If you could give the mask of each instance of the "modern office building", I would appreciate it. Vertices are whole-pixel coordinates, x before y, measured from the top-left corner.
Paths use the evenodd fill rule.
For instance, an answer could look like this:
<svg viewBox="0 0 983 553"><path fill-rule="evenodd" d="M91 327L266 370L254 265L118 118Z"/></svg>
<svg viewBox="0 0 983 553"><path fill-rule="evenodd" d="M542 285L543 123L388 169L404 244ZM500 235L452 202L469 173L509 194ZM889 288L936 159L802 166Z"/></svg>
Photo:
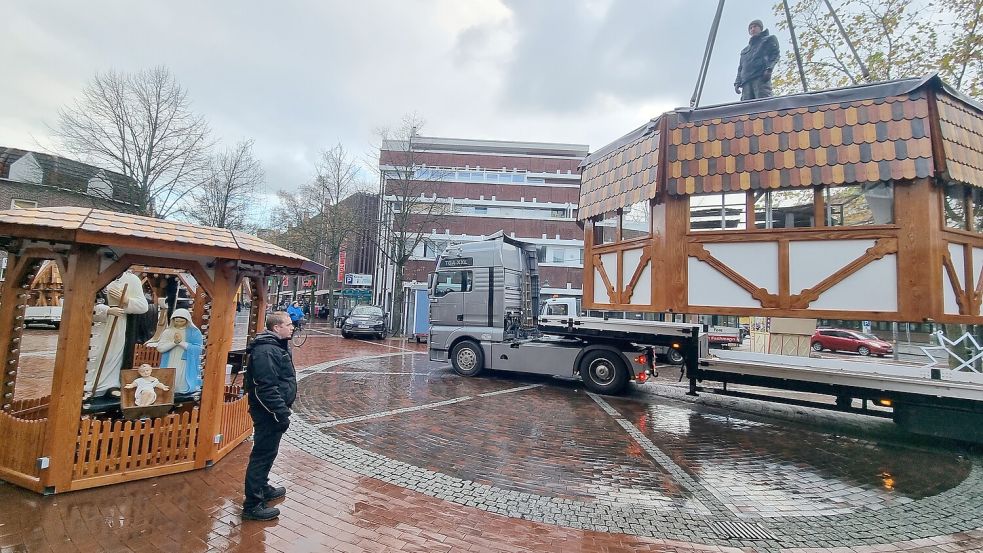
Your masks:
<svg viewBox="0 0 983 553"><path fill-rule="evenodd" d="M436 258L448 244L479 240L500 231L510 236L539 245L543 296L582 296L583 232L575 222L580 183L579 165L588 153L588 145L446 138L414 136L409 140L392 140L384 142L379 161L381 197L379 235L380 252L374 278L376 302L391 308L395 286L414 287L426 282L428 274L433 271ZM392 255L384 255L394 249L394 221L399 221L398 212L411 203L410 209L428 213L414 216L415 223L408 230L404 222L402 230L423 235L404 270L402 282L395 282ZM415 198L407 202L405 181L411 172L413 179L428 182L413 189ZM422 204L419 195L439 206L432 210Z"/></svg>

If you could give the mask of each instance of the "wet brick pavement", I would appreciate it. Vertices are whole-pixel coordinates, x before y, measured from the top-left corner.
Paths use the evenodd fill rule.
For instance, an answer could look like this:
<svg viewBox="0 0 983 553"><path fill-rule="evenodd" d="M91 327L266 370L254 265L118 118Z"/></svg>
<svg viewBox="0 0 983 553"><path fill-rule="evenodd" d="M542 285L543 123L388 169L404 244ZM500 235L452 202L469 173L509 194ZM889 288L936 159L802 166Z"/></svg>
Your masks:
<svg viewBox="0 0 983 553"><path fill-rule="evenodd" d="M635 393L621 399L586 394L578 382L499 373L466 380L428 359L420 346L390 340L385 343L347 340L319 334L295 353L302 381L294 419L272 477L290 488L278 523L241 522L238 506L248 442L220 463L206 470L45 498L0 483L0 553L19 551L671 551L763 551L860 553L882 551L983 551L983 465L975 454L918 441L891 440Z"/></svg>

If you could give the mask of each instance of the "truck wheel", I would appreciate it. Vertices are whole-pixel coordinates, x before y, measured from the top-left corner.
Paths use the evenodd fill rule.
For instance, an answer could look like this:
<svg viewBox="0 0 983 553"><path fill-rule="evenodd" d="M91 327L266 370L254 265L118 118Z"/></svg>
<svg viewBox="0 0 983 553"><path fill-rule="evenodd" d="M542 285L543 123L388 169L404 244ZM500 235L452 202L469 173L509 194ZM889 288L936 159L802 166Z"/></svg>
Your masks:
<svg viewBox="0 0 983 553"><path fill-rule="evenodd" d="M479 345L471 341L462 341L453 347L451 353L451 359L453 368L456 373L462 376L476 376L483 370L483 353Z"/></svg>
<svg viewBox="0 0 983 553"><path fill-rule="evenodd" d="M586 388L593 392L603 394L620 394L628 384L628 372L623 363L617 356L609 351L591 351L583 357L580 363L579 372Z"/></svg>
<svg viewBox="0 0 983 553"><path fill-rule="evenodd" d="M675 365L682 365L685 359L681 352L674 348L670 348L667 353L666 356L669 363Z"/></svg>

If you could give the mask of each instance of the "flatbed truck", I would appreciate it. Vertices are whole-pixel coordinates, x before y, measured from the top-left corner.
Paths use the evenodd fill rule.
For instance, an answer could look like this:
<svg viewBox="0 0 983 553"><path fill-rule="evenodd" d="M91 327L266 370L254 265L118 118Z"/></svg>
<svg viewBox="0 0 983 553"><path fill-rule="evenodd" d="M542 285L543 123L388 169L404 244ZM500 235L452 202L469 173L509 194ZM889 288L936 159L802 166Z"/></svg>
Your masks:
<svg viewBox="0 0 983 553"><path fill-rule="evenodd" d="M696 370L698 361L707 351L708 343L698 324L609 319L580 316L578 312L561 315L540 314L539 283L536 246L498 234L486 240L449 246L441 255L430 278L430 315L429 354L432 361L450 361L456 373L465 376L474 376L487 369L523 372L565 377L580 377L588 390L605 394L620 394L631 381L644 382L654 371L656 353L668 349L677 350L692 370Z"/></svg>

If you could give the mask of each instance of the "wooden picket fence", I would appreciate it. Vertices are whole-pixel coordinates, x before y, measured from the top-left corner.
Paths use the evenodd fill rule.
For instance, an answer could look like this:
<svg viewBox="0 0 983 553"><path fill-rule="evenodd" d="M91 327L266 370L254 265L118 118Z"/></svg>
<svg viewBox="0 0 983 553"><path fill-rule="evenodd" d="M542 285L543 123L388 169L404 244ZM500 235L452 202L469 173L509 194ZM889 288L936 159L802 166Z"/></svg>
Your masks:
<svg viewBox="0 0 983 553"><path fill-rule="evenodd" d="M81 421L73 476L74 480L118 474L156 467L194 462L199 421L199 409L195 408L190 412L186 411L180 414L172 414L162 418L131 421L120 420L108 421L86 418Z"/></svg>
<svg viewBox="0 0 983 553"><path fill-rule="evenodd" d="M47 417L48 404L50 403L50 395L39 398L33 398L16 400L11 403L9 414L19 419L32 420L39 420Z"/></svg>
<svg viewBox="0 0 983 553"><path fill-rule="evenodd" d="M248 399L242 392L241 387L233 385L227 385L225 391L225 400L222 411L221 433L223 437L222 444L217 454L219 459L223 457L252 433L252 422L248 410Z"/></svg>
<svg viewBox="0 0 983 553"><path fill-rule="evenodd" d="M160 363L162 355L156 348L145 346L141 344L136 344L134 347L133 368L139 368L139 366L145 363L155 367L160 367Z"/></svg>
<svg viewBox="0 0 983 553"><path fill-rule="evenodd" d="M5 470L32 478L38 478L39 474L37 459L42 456L42 449L47 422L45 418L30 420L16 417L4 411L0 411L0 436L3 436L3 444L0 448L0 477Z"/></svg>

